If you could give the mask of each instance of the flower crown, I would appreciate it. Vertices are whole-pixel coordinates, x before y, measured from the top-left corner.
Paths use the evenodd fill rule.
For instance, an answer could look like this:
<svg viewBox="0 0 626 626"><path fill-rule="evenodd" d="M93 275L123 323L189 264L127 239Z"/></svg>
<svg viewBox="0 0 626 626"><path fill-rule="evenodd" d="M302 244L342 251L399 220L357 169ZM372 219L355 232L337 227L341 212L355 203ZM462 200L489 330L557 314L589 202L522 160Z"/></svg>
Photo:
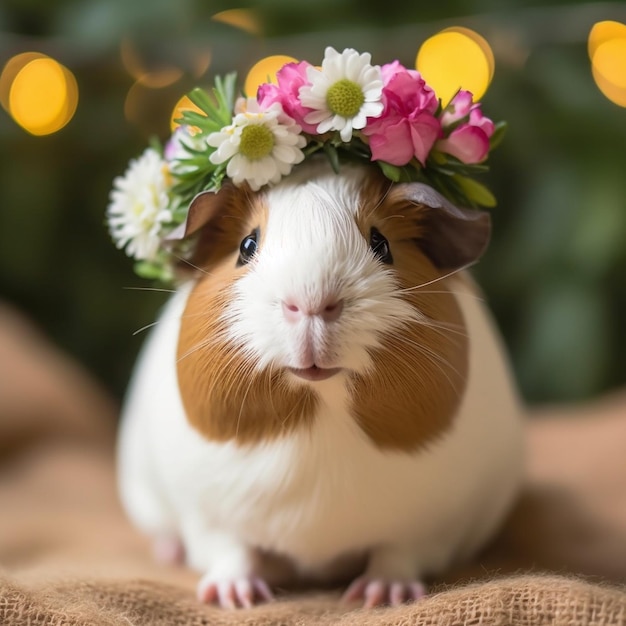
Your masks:
<svg viewBox="0 0 626 626"><path fill-rule="evenodd" d="M474 103L472 93L460 89L445 107L417 71L405 68L397 61L381 66L371 65L371 54L348 49L340 53L328 46L320 68L305 61L285 64L276 74L277 84L267 83L260 85L256 97L236 98L236 74L217 77L211 94L197 88L188 95L199 111L184 110L178 126L165 146L152 145L138 158L131 161L124 176L115 178L107 213L109 229L116 245L137 261L134 269L140 276L168 282L173 280L172 261L185 252L162 244L169 233L185 221L189 205L196 194L206 190L218 192L226 177L236 186L247 184L253 191L279 182L293 167L318 152L324 153L337 173L343 159L375 163L387 178L394 182L419 181L427 183L456 204L467 207L494 206L496 202L489 190L471 177L488 170L484 162L502 136L506 124L495 124L482 113L480 103Z"/></svg>

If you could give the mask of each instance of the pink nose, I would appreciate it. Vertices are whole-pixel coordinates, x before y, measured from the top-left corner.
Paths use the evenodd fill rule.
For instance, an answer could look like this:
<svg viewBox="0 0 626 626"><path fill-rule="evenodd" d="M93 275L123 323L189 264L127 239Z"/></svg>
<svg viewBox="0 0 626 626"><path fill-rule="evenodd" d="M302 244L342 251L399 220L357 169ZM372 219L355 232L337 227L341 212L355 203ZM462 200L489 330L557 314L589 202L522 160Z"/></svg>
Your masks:
<svg viewBox="0 0 626 626"><path fill-rule="evenodd" d="M341 315L343 308L343 299L338 300L333 298L328 298L322 302L319 306L310 306L299 303L293 299L287 300L282 302L283 313L288 322L296 322L300 320L304 317L313 316L319 316L326 322L336 321Z"/></svg>

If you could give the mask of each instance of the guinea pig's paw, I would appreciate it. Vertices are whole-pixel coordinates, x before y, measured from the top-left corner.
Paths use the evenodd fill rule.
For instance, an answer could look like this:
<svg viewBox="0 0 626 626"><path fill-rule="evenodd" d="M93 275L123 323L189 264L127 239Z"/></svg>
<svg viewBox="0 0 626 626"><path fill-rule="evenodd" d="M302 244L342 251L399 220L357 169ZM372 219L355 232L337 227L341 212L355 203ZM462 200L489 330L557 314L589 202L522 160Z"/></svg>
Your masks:
<svg viewBox="0 0 626 626"><path fill-rule="evenodd" d="M163 534L154 538L152 544L152 552L155 560L159 563L174 565L182 565L185 560L185 551L184 546L180 538L175 535Z"/></svg>
<svg viewBox="0 0 626 626"><path fill-rule="evenodd" d="M421 599L426 595L426 589L423 583L417 580L407 581L392 581L379 578L371 578L363 576L353 581L344 594L342 600L346 602L362 601L365 608L372 608L377 606L386 605L396 606Z"/></svg>
<svg viewBox="0 0 626 626"><path fill-rule="evenodd" d="M207 604L214 603L225 609L250 608L255 604L265 601L272 601L274 597L267 583L261 578L254 576L245 576L229 579L216 579L207 573L200 581L197 588L197 596L200 601Z"/></svg>

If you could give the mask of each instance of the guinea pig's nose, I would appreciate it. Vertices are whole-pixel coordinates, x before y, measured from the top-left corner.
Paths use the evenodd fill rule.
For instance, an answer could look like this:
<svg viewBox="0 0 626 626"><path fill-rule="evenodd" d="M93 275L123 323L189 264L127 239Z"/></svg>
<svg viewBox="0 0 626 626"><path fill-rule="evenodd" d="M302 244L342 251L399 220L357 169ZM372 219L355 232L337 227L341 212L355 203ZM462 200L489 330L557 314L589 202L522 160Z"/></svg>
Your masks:
<svg viewBox="0 0 626 626"><path fill-rule="evenodd" d="M305 317L319 316L326 322L336 321L341 315L343 308L343 299L337 299L332 297L326 299L318 306L312 306L300 303L293 299L286 300L282 301L282 307L283 313L288 322L296 322Z"/></svg>

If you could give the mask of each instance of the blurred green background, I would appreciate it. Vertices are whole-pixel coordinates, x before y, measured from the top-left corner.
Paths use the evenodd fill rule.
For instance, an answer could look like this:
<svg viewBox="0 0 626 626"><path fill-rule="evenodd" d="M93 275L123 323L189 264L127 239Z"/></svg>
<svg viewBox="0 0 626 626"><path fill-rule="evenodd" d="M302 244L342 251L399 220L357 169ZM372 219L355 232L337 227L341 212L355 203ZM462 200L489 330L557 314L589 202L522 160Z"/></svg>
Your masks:
<svg viewBox="0 0 626 626"><path fill-rule="evenodd" d="M0 109L0 298L18 307L39 324L53 341L85 364L118 398L122 394L143 335L132 333L151 322L165 295L128 288L149 286L132 273L132 262L110 242L103 218L111 182L144 147L149 135L168 136L171 110L180 96L195 85L208 86L214 74L236 69L244 76L253 63L268 54L283 54L320 61L326 45L372 52L374 64L398 59L411 68L420 43L446 26L466 26L487 38L495 53L496 71L482 108L490 117L509 121L509 132L502 146L490 157L491 171L484 179L500 200L493 212L495 231L491 248L475 271L508 344L524 398L530 403L578 401L626 383L626 110L609 101L594 84L586 41L594 23L604 20L626 21L626 3L469 0L432 3L391 0L365 3L361 0L266 0L252 4L183 0L3 0L0 6L0 67L20 52L37 51L54 57L76 75L80 103L68 126L49 136L30 136ZM235 8L253 8L255 33L212 19L217 12ZM161 87L137 84L132 72L166 76L168 71L178 79Z"/></svg>

